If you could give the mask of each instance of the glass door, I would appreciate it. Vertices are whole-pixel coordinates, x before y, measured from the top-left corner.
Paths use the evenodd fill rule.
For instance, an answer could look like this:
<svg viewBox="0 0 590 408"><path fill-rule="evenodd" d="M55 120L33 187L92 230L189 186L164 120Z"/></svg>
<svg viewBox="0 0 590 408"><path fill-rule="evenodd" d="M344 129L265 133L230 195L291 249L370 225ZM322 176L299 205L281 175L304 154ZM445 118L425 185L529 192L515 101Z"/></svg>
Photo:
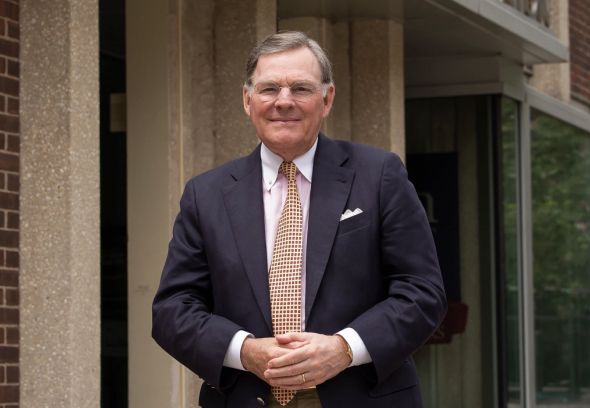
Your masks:
<svg viewBox="0 0 590 408"><path fill-rule="evenodd" d="M493 186L491 179L493 169L491 137L495 121L493 99L490 95L412 100L406 101L406 139L408 172L427 211L435 240L449 304L449 311L441 327L429 342L414 355L420 378L425 406L431 408L494 407L496 398L495 381L495 322L493 280Z"/></svg>

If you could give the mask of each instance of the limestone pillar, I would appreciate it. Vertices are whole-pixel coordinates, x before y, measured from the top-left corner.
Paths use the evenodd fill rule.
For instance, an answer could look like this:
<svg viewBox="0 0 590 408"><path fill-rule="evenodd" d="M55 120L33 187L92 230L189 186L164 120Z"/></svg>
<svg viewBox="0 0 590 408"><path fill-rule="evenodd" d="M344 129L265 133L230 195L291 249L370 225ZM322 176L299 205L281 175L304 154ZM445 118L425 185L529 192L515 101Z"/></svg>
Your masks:
<svg viewBox="0 0 590 408"><path fill-rule="evenodd" d="M242 105L242 90L246 60L251 49L267 35L275 32L276 10L275 2L270 0L241 1L233 0L127 0L127 68L132 74L127 77L128 123L129 337L129 407L154 408L158 407L197 408L201 379L163 352L151 338L151 303L157 289L182 191L190 178L229 160L249 153L259 142Z"/></svg>
<svg viewBox="0 0 590 408"><path fill-rule="evenodd" d="M536 65L533 68L533 75L530 79L529 84L533 87L553 97L561 100L567 103L570 101L571 90L570 77L570 62L560 63ZM560 41L569 46L569 0L550 0L550 29L556 34Z"/></svg>
<svg viewBox="0 0 590 408"><path fill-rule="evenodd" d="M216 72L215 90L216 94L215 165L219 165L239 157L249 154L259 142L250 120L244 111L242 99L242 89L245 78L245 65L251 50L267 36L276 32L276 0L217 0L215 11L215 50Z"/></svg>
<svg viewBox="0 0 590 408"><path fill-rule="evenodd" d="M21 380L20 407L100 407L100 266L99 189L98 0L22 0L21 5L21 167L21 343L20 370Z"/></svg>
<svg viewBox="0 0 590 408"><path fill-rule="evenodd" d="M336 94L330 114L323 120L321 131L331 138L338 139L351 140L351 106L350 63L350 46L349 31L350 23L346 21L332 22L326 18L308 17L279 19L279 30L301 31L318 42L321 47L326 51L332 64L334 82L336 90Z"/></svg>
<svg viewBox="0 0 590 408"><path fill-rule="evenodd" d="M365 20L352 22L351 35L351 110L352 114L351 135L352 141L375 146L397 153L404 159L405 155L404 96L403 55L403 24L390 20Z"/></svg>
<svg viewBox="0 0 590 408"><path fill-rule="evenodd" d="M169 67L168 71L169 79L169 175L169 231L179 210L179 200L186 182L191 178L214 167L215 149L215 83L214 0L170 0L169 33ZM170 408L198 408L199 391L203 381L174 359L169 358L171 397Z"/></svg>

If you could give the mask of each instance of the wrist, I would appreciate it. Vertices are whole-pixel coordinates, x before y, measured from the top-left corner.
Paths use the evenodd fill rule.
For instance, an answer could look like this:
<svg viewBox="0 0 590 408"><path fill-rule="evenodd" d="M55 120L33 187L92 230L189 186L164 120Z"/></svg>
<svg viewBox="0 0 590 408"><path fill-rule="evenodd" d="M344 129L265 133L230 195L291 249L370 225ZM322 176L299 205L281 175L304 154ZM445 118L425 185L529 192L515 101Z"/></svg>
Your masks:
<svg viewBox="0 0 590 408"><path fill-rule="evenodd" d="M250 371L248 358L247 358L249 354L249 349L251 345L251 344L254 339L249 337L246 337L243 342L240 351L240 358L242 365L243 366L245 370Z"/></svg>
<svg viewBox="0 0 590 408"><path fill-rule="evenodd" d="M350 346L344 337L338 334L337 333L336 337L340 338L340 349L342 353L346 358L350 360L350 364L352 364L353 358L353 354Z"/></svg>

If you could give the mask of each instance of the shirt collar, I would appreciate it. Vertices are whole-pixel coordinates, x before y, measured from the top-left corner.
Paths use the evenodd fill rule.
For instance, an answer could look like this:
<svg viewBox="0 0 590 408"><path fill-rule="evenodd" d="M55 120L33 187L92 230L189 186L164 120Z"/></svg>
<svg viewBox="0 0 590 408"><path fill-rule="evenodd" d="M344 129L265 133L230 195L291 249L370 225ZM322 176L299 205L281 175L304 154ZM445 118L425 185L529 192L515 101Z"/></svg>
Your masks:
<svg viewBox="0 0 590 408"><path fill-rule="evenodd" d="M271 189L277 179L279 168L283 161L282 157L274 153L262 143L261 150L261 159L264 184L267 190ZM317 147L318 139L317 137L314 145L304 154L298 157L293 160L299 171L310 183L312 182L313 164L315 154Z"/></svg>

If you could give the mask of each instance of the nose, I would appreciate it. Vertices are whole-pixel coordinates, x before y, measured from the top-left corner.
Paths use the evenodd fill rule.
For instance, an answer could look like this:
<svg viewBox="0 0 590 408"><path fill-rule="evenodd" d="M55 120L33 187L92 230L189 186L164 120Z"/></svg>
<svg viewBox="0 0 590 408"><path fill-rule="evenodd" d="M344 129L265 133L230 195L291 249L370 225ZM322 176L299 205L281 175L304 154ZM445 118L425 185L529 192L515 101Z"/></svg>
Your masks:
<svg viewBox="0 0 590 408"><path fill-rule="evenodd" d="M278 108L286 109L290 109L294 107L294 102L293 97L291 93L290 88L286 87L282 87L284 88L281 88L279 94L276 99L275 102L275 106Z"/></svg>

